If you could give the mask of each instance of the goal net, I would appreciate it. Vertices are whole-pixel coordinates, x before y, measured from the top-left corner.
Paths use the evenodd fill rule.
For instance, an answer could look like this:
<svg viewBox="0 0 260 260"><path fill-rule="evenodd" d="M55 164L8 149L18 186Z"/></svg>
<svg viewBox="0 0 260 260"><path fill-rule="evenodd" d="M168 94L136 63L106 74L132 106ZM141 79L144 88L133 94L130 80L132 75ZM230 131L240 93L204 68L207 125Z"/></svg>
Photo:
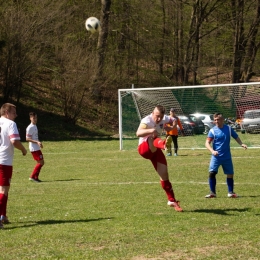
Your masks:
<svg viewBox="0 0 260 260"><path fill-rule="evenodd" d="M140 88L122 89L118 89L119 109L119 128L120 150L137 149L138 139L135 134L142 118L150 114L156 105L163 105L166 109L166 113L169 114L170 108L175 108L177 116L188 115L196 113L210 115L216 112L222 113L225 118L230 119L229 122L236 131L240 131L239 126L234 122L238 119L242 119L244 115L245 111L260 109L260 82L252 83L223 84L213 85L187 86L180 86L153 88ZM207 130L202 134L198 134L194 133L179 140L179 144L180 148L195 149L199 149L204 148ZM260 146L260 142L257 134L249 136L244 130L242 133L246 133L242 137L243 141L252 147L256 147Z"/></svg>

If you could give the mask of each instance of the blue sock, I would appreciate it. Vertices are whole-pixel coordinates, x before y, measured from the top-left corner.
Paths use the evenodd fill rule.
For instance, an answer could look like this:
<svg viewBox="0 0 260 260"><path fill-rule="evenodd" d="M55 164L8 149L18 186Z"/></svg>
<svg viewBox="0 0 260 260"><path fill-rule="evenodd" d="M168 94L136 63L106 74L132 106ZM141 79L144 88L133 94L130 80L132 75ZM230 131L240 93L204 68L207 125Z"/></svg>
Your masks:
<svg viewBox="0 0 260 260"><path fill-rule="evenodd" d="M216 194L216 178L209 178L209 184L211 192L214 192L212 193Z"/></svg>
<svg viewBox="0 0 260 260"><path fill-rule="evenodd" d="M228 192L231 193L233 192L234 185L234 181L233 178L227 178L226 182L227 180Z"/></svg>

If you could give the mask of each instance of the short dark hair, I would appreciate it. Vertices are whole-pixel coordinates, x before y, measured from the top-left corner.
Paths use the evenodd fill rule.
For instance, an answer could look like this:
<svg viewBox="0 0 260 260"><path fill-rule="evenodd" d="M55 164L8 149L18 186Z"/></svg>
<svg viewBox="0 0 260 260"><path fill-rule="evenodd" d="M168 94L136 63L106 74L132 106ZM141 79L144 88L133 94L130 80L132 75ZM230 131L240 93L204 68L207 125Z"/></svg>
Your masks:
<svg viewBox="0 0 260 260"><path fill-rule="evenodd" d="M218 117L218 116L223 117L222 113L216 112L218 113L214 113L213 118Z"/></svg>
<svg viewBox="0 0 260 260"><path fill-rule="evenodd" d="M30 112L29 115L29 117L35 117L37 114L34 112Z"/></svg>
<svg viewBox="0 0 260 260"><path fill-rule="evenodd" d="M156 107L160 113L165 114L165 110L164 106L160 105L157 105Z"/></svg>

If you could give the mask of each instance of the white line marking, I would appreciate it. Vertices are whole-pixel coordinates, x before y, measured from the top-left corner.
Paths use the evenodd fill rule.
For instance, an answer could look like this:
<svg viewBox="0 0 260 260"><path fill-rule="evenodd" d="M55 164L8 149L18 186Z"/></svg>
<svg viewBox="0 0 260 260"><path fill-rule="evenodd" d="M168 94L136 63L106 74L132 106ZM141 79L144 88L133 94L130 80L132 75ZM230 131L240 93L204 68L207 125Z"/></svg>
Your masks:
<svg viewBox="0 0 260 260"><path fill-rule="evenodd" d="M119 183L111 182L94 182L92 183L85 183L83 184L90 185L138 185L149 184L153 185L154 184L158 185L161 182L117 182ZM172 184L193 184L198 185L196 184L203 185L208 185L208 182L195 182L191 181L187 182L177 182L171 181ZM239 183L235 182L236 185L260 185L260 183ZM226 185L226 182L221 183L219 182L216 184ZM80 180L81 182L83 181L81 180Z"/></svg>
<svg viewBox="0 0 260 260"><path fill-rule="evenodd" d="M82 179L78 180L74 180L73 182L80 182L80 184L89 186L94 185L110 185L108 186L117 185L141 185L145 184L152 185L156 184L157 185L161 183L159 182L130 182L96 182L88 183L87 180L83 180ZM196 182L192 181L184 182L179 182L171 181L172 184L184 184L203 185L208 185L208 182ZM60 180L52 180L50 183L47 179L45 183L43 180L42 184L47 183L45 184L55 183L55 185L60 182L64 185L67 184L71 185L71 183L68 179L67 183L65 178L64 180L58 179ZM260 183L241 183L235 182L235 185L260 185ZM19 183L13 182L11 183L12 185L16 184L20 185L24 185L24 183ZM227 185L226 182L221 183L219 182L218 181L217 185L221 184L222 185Z"/></svg>

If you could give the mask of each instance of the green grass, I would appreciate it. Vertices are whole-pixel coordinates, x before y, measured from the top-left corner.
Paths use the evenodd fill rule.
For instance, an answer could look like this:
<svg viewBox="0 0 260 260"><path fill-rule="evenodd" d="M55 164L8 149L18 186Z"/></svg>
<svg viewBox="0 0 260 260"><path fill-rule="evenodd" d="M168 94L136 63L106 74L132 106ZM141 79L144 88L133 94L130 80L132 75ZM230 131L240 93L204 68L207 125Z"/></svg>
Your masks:
<svg viewBox="0 0 260 260"><path fill-rule="evenodd" d="M180 213L166 205L167 199L159 183L159 179L150 162L141 158L136 150L119 151L119 140L101 141L45 142L43 152L46 162L40 176L43 181L41 184L28 182L28 177L34 166L34 161L29 153L25 158L17 150L15 154L13 179L9 195L8 214L11 223L1 230L0 259L118 259L130 260L161 259L258 259L260 254L259 229L260 204L259 177L259 149L232 149L235 172L235 191L242 196L238 199L228 199L224 175L221 169L217 177L217 199L205 199L204 197L208 192L208 167L210 155L205 149L179 150L179 157L167 157L170 176L177 199L181 201L184 212Z"/></svg>

